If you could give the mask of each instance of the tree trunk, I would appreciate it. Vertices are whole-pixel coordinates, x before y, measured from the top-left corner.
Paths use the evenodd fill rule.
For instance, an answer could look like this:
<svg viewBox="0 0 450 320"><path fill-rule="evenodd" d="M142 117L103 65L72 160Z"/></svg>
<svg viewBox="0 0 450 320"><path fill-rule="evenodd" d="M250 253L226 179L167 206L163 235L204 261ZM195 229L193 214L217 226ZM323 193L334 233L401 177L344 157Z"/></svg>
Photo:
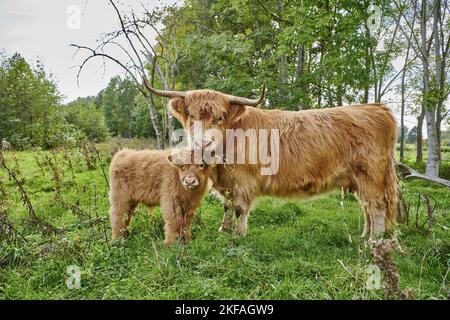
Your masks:
<svg viewBox="0 0 450 320"><path fill-rule="evenodd" d="M172 149L173 145L172 136L174 129L174 117L172 113L169 110L168 106L164 109L166 109L168 118L168 127L169 133L168 131L169 137L169 145ZM170 90L173 91L175 90L175 67L173 64L171 67L171 85ZM175 64L177 59L178 58L175 58Z"/></svg>
<svg viewBox="0 0 450 320"><path fill-rule="evenodd" d="M319 77L320 77L318 82L317 85L318 86L317 91L317 100L318 108L322 108L323 92L322 75L322 63L324 51L324 48L322 42L320 45L321 50L320 48L319 58L318 69L320 70ZM313 50L310 50L309 62L310 61L312 61L311 52Z"/></svg>
<svg viewBox="0 0 450 320"><path fill-rule="evenodd" d="M416 163L421 163L423 160L423 123L425 115L425 112L423 107L422 106L421 112L417 119L417 130L416 151Z"/></svg>
<svg viewBox="0 0 450 320"><path fill-rule="evenodd" d="M404 146L405 136L404 123L405 103L405 82L406 70L403 70L402 80L401 85L401 113L400 142L400 161L403 162L404 160Z"/></svg>
<svg viewBox="0 0 450 320"><path fill-rule="evenodd" d="M436 126L437 138L439 153L439 160L441 160L441 129L442 121L444 117L442 115L443 102L444 101L440 100L437 105L436 112Z"/></svg>
<svg viewBox="0 0 450 320"><path fill-rule="evenodd" d="M344 92L343 87L342 85L338 85L337 90L336 98L337 100L337 106L342 106L343 104L343 98Z"/></svg>
<svg viewBox="0 0 450 320"><path fill-rule="evenodd" d="M446 55L445 50L441 55L441 35L439 27L439 22L441 18L441 0L436 0L435 3L434 17L433 28L435 43L435 82L437 95L436 100L436 110L435 121L437 141L437 151L440 161L440 143L442 115L443 95L443 91L445 84L445 71L446 67L443 59L443 55Z"/></svg>
<svg viewBox="0 0 450 320"><path fill-rule="evenodd" d="M401 122L400 143L400 161L403 162L404 160L404 149L405 135L404 116L405 112L406 96L405 98L406 91L405 80L406 82L407 67L409 58L410 50L410 43L408 40L408 45L404 64L401 81Z"/></svg>
<svg viewBox="0 0 450 320"><path fill-rule="evenodd" d="M367 44L365 47L365 64L366 74L369 75L372 73L370 71L371 67L370 54L369 47ZM364 85L364 94L362 103L368 103L369 95L369 91L370 81L366 81L368 82ZM365 35L368 40L370 37L370 31L368 27L366 25L365 31Z"/></svg>
<svg viewBox="0 0 450 320"><path fill-rule="evenodd" d="M160 126L160 122L158 118L158 114L155 108L152 100L151 97L146 97L147 105L147 106L152 124L152 125L154 129L157 141L157 148L160 149L164 149L164 139L162 130Z"/></svg>
<svg viewBox="0 0 450 320"><path fill-rule="evenodd" d="M428 148L426 169L425 174L434 177L439 177L439 154L438 141L436 127L435 111L434 108L430 108L425 111L427 130Z"/></svg>
<svg viewBox="0 0 450 320"><path fill-rule="evenodd" d="M426 22L426 11L427 1L423 0L422 5L421 37L422 45L423 80L423 102L425 110L426 126L427 131L428 147L426 170L425 171L426 175L433 177L439 177L439 151L437 138L436 121L436 112L435 114L436 104L430 100L430 79L429 60L427 54ZM440 4L438 9L439 0L435 4L433 28L435 37L435 44L436 50L435 49L436 60L440 57L440 51L438 27L438 12L440 12Z"/></svg>
<svg viewBox="0 0 450 320"><path fill-rule="evenodd" d="M307 87L304 82L304 79L302 79L303 74L304 76L305 62L305 49L303 44L300 44L297 50L297 61L296 78L300 85L299 88L302 94L302 97L299 105L299 109L302 110L309 109L309 107L307 103L308 99L307 100L308 92Z"/></svg>

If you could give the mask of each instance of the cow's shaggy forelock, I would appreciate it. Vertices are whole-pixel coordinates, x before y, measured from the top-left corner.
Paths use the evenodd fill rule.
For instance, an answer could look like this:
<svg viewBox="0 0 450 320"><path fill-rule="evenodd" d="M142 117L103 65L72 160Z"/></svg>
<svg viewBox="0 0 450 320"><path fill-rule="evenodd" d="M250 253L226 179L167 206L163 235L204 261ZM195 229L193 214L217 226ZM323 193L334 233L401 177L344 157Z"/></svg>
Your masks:
<svg viewBox="0 0 450 320"><path fill-rule="evenodd" d="M185 100L188 110L189 114L193 116L195 120L202 120L206 118L214 119L221 117L225 117L228 111L229 107L229 101L226 95L220 93L215 91L207 90L200 90L196 91L191 91L187 93Z"/></svg>

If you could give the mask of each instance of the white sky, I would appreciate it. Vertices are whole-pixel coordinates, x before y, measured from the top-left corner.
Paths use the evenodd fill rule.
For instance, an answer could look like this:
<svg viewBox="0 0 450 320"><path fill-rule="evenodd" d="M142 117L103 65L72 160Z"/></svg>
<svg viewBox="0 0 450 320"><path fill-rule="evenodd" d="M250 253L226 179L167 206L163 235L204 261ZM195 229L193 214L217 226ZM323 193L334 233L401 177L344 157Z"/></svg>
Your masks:
<svg viewBox="0 0 450 320"><path fill-rule="evenodd" d="M54 75L61 93L66 97L64 101L69 101L81 96L95 95L106 86L112 76L123 73L121 68L112 63L107 64L105 74L100 58L96 58L87 64L81 75L78 87L76 80L78 69L73 67L79 65L86 53L80 52L78 56L74 58L75 48L68 46L72 43L94 47L97 39L101 33L117 30L119 23L113 7L105 0L0 0L0 50L4 49L8 55L18 52L29 61L35 62L38 58L43 60L46 69ZM156 6L178 2L174 0L128 0L120 2L133 7L138 13L141 3L150 10ZM80 29L70 29L67 24L70 15L67 11L73 4L81 9Z"/></svg>

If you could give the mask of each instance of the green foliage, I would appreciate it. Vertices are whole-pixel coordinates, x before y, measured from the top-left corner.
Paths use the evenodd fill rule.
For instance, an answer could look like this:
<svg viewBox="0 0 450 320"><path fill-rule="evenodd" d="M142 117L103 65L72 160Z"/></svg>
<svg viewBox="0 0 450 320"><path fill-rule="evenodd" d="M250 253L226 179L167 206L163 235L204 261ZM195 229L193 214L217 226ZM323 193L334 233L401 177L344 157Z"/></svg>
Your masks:
<svg viewBox="0 0 450 320"><path fill-rule="evenodd" d="M182 89L191 88L211 88L239 95L247 95L260 85L263 80L267 80L269 86L268 101L271 107L292 109L340 105L345 101L352 102L368 100L364 94L372 85L378 85L379 77L388 75L392 71L391 60L400 52L400 42L386 45L386 49L381 49L377 42L378 35L369 33L366 25L369 15L367 8L372 3L380 7L384 14L382 24L387 25L394 23L395 12L388 1L361 2L337 1L292 1L288 3L273 0L265 1L222 0L216 1L188 0L183 7L173 14L178 17L177 34L177 46L183 54L179 62L179 70L177 80Z"/></svg>
<svg viewBox="0 0 450 320"><path fill-rule="evenodd" d="M417 137L417 126L415 126L407 133L406 138L406 142L410 144L416 143Z"/></svg>
<svg viewBox="0 0 450 320"><path fill-rule="evenodd" d="M89 101L85 102L81 99L79 99L65 106L65 118L67 122L82 132L84 136L91 140L98 142L104 141L108 135L108 129L106 125L102 110L93 102Z"/></svg>
<svg viewBox="0 0 450 320"><path fill-rule="evenodd" d="M0 138L7 139L15 148L25 148L32 145L47 148L55 147L67 139L72 131L64 120L64 116L58 107L60 103L60 96L51 77L46 74L40 61L34 70L18 53L10 57L3 56L0 62L0 115Z"/></svg>
<svg viewBox="0 0 450 320"><path fill-rule="evenodd" d="M103 111L107 126L111 135L126 138L145 138L154 137L154 131L152 127L147 108L147 104L133 82L127 79L120 79L120 77L113 77L110 81L107 87L99 94L97 99L100 103L100 107Z"/></svg>

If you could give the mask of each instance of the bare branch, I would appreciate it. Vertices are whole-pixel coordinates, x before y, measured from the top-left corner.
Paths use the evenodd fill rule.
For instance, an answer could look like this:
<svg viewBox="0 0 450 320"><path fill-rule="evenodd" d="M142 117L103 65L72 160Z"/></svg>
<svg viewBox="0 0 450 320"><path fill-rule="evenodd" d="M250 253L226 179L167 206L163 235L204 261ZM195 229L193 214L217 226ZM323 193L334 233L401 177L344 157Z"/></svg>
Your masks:
<svg viewBox="0 0 450 320"><path fill-rule="evenodd" d="M124 63L117 59L107 54L98 52L93 49L86 46L82 46L74 44L69 45L77 48L77 50L83 49L88 51L91 53L82 63L79 67L79 69L77 75L77 83L79 83L79 77L83 69L87 62L96 57L101 57L106 58L114 62L120 66L121 66L124 71L131 77L136 84L140 83L129 67L127 67ZM145 95L147 95L147 91L143 90L141 86L138 86L138 89Z"/></svg>

